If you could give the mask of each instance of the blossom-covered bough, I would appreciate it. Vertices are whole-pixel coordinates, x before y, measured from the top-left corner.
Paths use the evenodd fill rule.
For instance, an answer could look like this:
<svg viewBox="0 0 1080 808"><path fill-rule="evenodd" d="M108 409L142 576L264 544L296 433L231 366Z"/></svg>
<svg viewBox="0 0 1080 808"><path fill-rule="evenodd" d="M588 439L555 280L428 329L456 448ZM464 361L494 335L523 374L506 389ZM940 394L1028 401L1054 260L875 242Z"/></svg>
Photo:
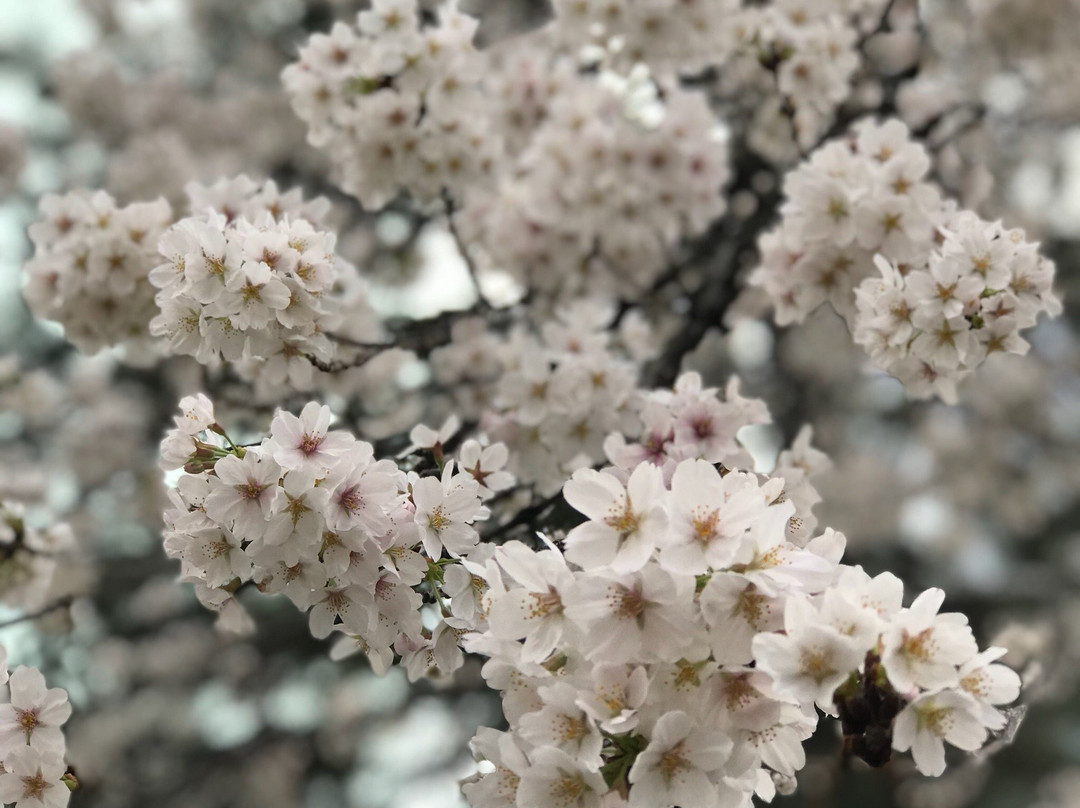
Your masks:
<svg viewBox="0 0 1080 808"><path fill-rule="evenodd" d="M491 522L493 504L516 483L504 470L508 447L469 440L450 452L451 430L414 429L414 449L398 461L375 458L372 444L330 427L330 408L309 402L298 416L279 410L263 440L240 447L231 439L205 396L186 398L161 451L166 468L184 467L166 517L165 545L201 599L229 629L248 630L251 622L236 594L246 587L286 596L307 615L315 637L339 636L334 656L363 652L378 673L397 660L413 678L450 676L463 662L463 650L485 656L484 678L501 693L509 731L482 730L473 743L478 757L494 767L463 787L475 806L597 805L610 792L634 806L745 805L753 795L769 800L806 762L801 744L817 728L817 710L842 718L846 750L877 766L909 748L920 771L937 775L945 769L945 743L971 751L1007 723L999 708L1018 698L1020 677L995 661L1003 649L979 651L965 616L939 612L945 593L927 589L906 608L900 579L841 564L846 539L829 528L816 536L811 508L817 497L807 476L824 461L804 436L772 476L755 474L736 436L742 427L767 418L762 403L740 398L734 385L723 398L688 373L669 391L637 391L626 430L608 435L606 462L577 470L562 486L562 500L575 514L566 535L513 538Z"/></svg>
<svg viewBox="0 0 1080 808"><path fill-rule="evenodd" d="M224 630L252 632L249 598L284 594L338 659L362 652L377 674L401 664L410 680L451 678L470 654L483 659L483 680L501 696L507 730L480 729L471 744L481 769L461 787L475 808L740 807L793 790L821 714L839 718L844 752L877 767L908 751L923 774L942 774L948 746L973 752L1006 727L1022 684L995 646L981 651L966 617L947 610L937 587L906 597L899 577L843 563L846 537L817 523L814 474L829 464L805 426L767 474L747 447L747 430L771 421L765 402L742 396L738 378L713 388L683 362L755 294L772 308L777 326L798 323L827 301L877 368L899 379L909 397L958 401L962 382L996 353L1026 353L1025 330L1062 309L1052 289L1054 266L1020 230L987 220L952 198L926 138L943 112L913 128L897 118L899 77L882 82L880 107L863 103L854 83L873 71L865 45L905 21L885 0L781 0L766 4L713 0L556 0L550 24L522 37L477 48L478 21L446 1L432 14L412 0L374 0L356 21L310 37L281 76L285 93L339 187L369 211L405 204L450 238L476 296L469 308L409 319L379 315L368 269L345 260L329 203L243 176L186 187L187 201L120 203L104 192L44 197L24 294L35 315L57 322L80 352L120 347L127 363L196 367L159 453L172 485L163 548ZM0 535L0 569L39 565L34 542L8 518L13 540ZM20 749L0 788L29 765Z"/></svg>

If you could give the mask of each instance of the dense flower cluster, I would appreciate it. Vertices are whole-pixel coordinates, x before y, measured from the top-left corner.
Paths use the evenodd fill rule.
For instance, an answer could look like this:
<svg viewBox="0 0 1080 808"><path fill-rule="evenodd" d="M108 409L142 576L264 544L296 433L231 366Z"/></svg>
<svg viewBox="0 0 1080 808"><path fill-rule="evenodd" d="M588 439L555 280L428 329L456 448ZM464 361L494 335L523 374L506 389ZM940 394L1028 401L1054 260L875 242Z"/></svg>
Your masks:
<svg viewBox="0 0 1080 808"><path fill-rule="evenodd" d="M108 145L108 183L120 198L165 198L122 207L106 193L44 197L24 294L35 315L58 322L81 352L127 345L126 357L194 356L136 376L135 385L188 391L201 382L258 434L249 444L225 430L206 395L186 396L160 451L173 486L164 517L164 549L223 629L251 631L248 597L285 594L336 658L363 653L378 674L399 663L411 679L448 677L476 653L485 682L501 695L507 730L480 729L472 744L481 769L462 789L475 808L745 808L793 789L821 713L839 718L845 751L877 766L907 750L924 774L942 774L946 745L974 751L1004 727L1021 682L994 647L981 652L965 616L941 612L945 594L933 588L906 600L900 579L844 564L845 536L818 526L816 473L828 465L806 426L767 474L746 436L770 420L764 403L685 371L669 389L641 390L639 378L674 378L684 366L756 366L733 333L727 357L708 355L709 329L730 319L755 239L762 257L751 278L786 326L829 302L876 366L901 380L911 396L956 399L955 384L993 353L1025 353L1023 331L1061 308L1051 290L1054 268L1024 234L960 209L940 191L979 160L956 160L969 128L947 126L953 114L993 123L1011 88L977 79L980 108L967 108L947 57L921 70L935 44L943 57L956 25L930 36L915 3L865 0L552 0L550 24L498 42L516 22L471 18L452 0L370 0L355 21L310 37L292 66L280 45L341 8L277 9L256 44L227 49L240 65L278 75L301 124L276 126L287 99L264 90L196 98L177 76L140 80L70 62L57 81L66 110ZM6 446L0 484L42 490L54 465L76 472L71 521L108 508L89 490L115 476L139 507L160 511L134 459L160 413L133 401L104 364L62 399L42 374L0 359L0 404L14 403L15 430L57 431L60 462ZM0 804L61 808L74 781L63 761L67 697L20 667L0 708ZM180 190L183 178L236 171L244 141L252 143L247 168L310 181L317 165L368 210L341 208L344 255L362 256L388 288L418 278L453 241L479 295L470 309L422 316L407 291L386 325L370 306L365 282L338 255L327 203L242 177ZM51 611L69 541L65 527L34 531L15 506L0 503L0 602L26 611ZM998 39L1015 18L1025 44L993 70L1031 74L1034 87L1075 65L1070 25L1046 38L1061 58L1040 77L1039 22L1066 0L1047 0L1030 20L1001 0L973 4L981 38ZM950 472L947 446L896 464L987 495L964 447ZM1046 519L1071 478L1042 463L1056 494L1024 497ZM817 426L833 439L856 397L843 392ZM786 387L784 351L759 345L768 383ZM872 108L912 117L918 138L899 121L847 123ZM188 68L213 39L185 23ZM296 413L272 407L315 388L324 395ZM231 17L202 0L187 11L200 22ZM108 37L119 24L105 0L92 3ZM859 498L880 510L890 498L860 480ZM4 167L5 131L0 126L0 186L16 177ZM331 428L335 411L368 440ZM777 227L761 237L779 199L785 198ZM428 238L442 216L453 238ZM300 128L321 155L297 149ZM1068 403L1043 420L1067 421ZM214 69L215 86L237 77ZM9 679L0 647L0 686Z"/></svg>
<svg viewBox="0 0 1080 808"><path fill-rule="evenodd" d="M659 74L699 74L708 68L718 68L721 91L738 103L751 99L754 118L749 140L754 148L768 158L786 162L795 155L795 147L808 148L823 134L840 104L847 99L859 61L856 46L860 30L877 22L886 4L883 0L824 0L759 4L741 3L736 0L654 0L645 3L628 0L556 0L553 26L556 40L566 46L604 51L605 61L628 66L643 62Z"/></svg>
<svg viewBox="0 0 1080 808"><path fill-rule="evenodd" d="M473 743L478 756L496 767L464 789L477 808L543 808L570 794L568 805L595 806L610 789L625 795L628 806L749 806L754 794L768 801L806 762L802 743L817 727L816 707L840 718L856 750L883 730L896 750L912 749L919 770L936 775L944 769L944 741L969 751L984 744L988 730L1004 727L1005 717L994 707L1017 698L1020 679L1006 667L992 664L1002 650L980 653L962 615L937 613L944 593L925 591L907 610L901 607L903 584L888 572L873 579L858 567L839 565L845 539L831 530L802 544L787 541L784 528L795 507L780 496L784 481L736 471L722 473L703 459L678 462L669 482L653 463L643 462L629 475L593 470L578 471L564 488L565 499L588 519L567 534L562 553L553 545L538 553L516 542L498 548L486 569L487 626L465 638L465 647L491 657L483 669L489 685L501 691L509 732L482 731ZM868 713L877 702L857 703L864 683L892 710Z"/></svg>
<svg viewBox="0 0 1080 808"><path fill-rule="evenodd" d="M160 313L151 323L151 332L166 339L171 353L192 355L206 365L222 360L240 364L249 377L268 373L276 383L310 390L314 369L308 354L324 361L333 355L333 345L323 332L338 324L333 292L338 276L334 252L336 237L305 217L305 208L298 196L285 206L278 196L268 205L254 184L242 183L237 194L224 189L212 194L197 193L193 198L193 209L202 201L204 212L176 222L162 237L158 248L167 261L149 272L150 282L159 289L156 300Z"/></svg>
<svg viewBox="0 0 1080 808"><path fill-rule="evenodd" d="M865 119L855 126L851 137L828 142L784 178L785 197L780 225L760 239L761 263L749 280L764 290L775 309L775 321L780 325L801 322L823 302L829 302L853 328L856 311L853 290L862 280L876 274L872 257L877 253L894 262L908 264L928 255L934 244L935 229L947 211L938 187L926 180L932 163L924 147L912 140L906 127L899 120L879 124Z"/></svg>
<svg viewBox="0 0 1080 808"><path fill-rule="evenodd" d="M930 253L926 264L916 263L899 267L880 260L881 278L865 280L855 291L858 314L854 340L864 346L876 364L902 381L913 396L926 397L936 394L951 402L956 402L955 384L990 355L1000 352L1025 354L1030 346L1018 333L1034 325L1041 311L1056 317L1062 308L1051 289L1055 265L1038 254L1038 245L1026 241L1022 230L1006 230L1000 222L988 223L967 212L952 217L940 231L941 244Z"/></svg>
<svg viewBox="0 0 1080 808"><path fill-rule="evenodd" d="M498 546L482 541L475 525L489 516L485 502L512 486L506 445L465 441L456 458L445 450L459 426L454 418L438 430L417 426L404 457L431 459L409 472L390 460L375 460L371 445L330 428L331 410L310 402L299 416L279 411L259 444L237 448L217 422L206 396L187 397L161 450L166 468L185 467L166 517L166 547L206 605L219 611L226 626L244 630L250 621L234 595L246 584L270 594L283 592L308 615L316 638L342 633L333 656L364 652L379 672L399 658L411 677L448 675L462 664L462 648L488 657L482 673L502 696L509 732L480 731L473 744L477 755L496 767L464 787L476 807L546 808L559 797L568 805L594 806L610 791L626 795L629 806L745 806L754 794L769 800L805 763L802 743L817 727L815 707L840 718L851 746L868 760L911 748L920 770L940 774L946 742L970 751L1005 722L996 706L1016 699L1020 680L995 661L997 648L980 655L965 617L938 613L944 594L930 589L904 609L902 583L888 572L873 579L859 568L842 565L845 537L829 529L815 537L810 509L818 497L805 478L825 462L805 431L777 467L793 479L755 474L735 432L744 425L768 420L762 404L741 398L732 384L723 401L694 374L685 374L671 391L643 396L644 429L634 442L615 429L603 445L615 465L600 469L580 466L562 486L562 499L586 519L540 551L514 540Z"/></svg>
<svg viewBox="0 0 1080 808"><path fill-rule="evenodd" d="M876 21L887 4L881 0L822 0L815 2L783 2L745 7L734 24L736 39L733 54L722 80L730 94L756 99L749 145L768 159L789 162L801 150L810 148L825 133L837 110L851 92L851 80L860 62L856 47L860 19Z"/></svg>
<svg viewBox="0 0 1080 808"><path fill-rule="evenodd" d="M434 200L446 189L468 203L461 222L469 239L482 245L490 263L540 291L570 297L584 288L616 295L646 288L665 264L666 252L680 236L697 233L725 210L720 190L728 175L726 150L703 95L666 86L662 104L644 67L625 79L602 70L600 76L579 74L574 62L530 47L480 56L470 45L476 22L444 4L439 27L417 29L415 3L392 0L360 15L360 34L341 23L328 35L315 35L283 77L298 113L310 126L310 141L333 154L342 186L369 207L384 204L404 188L420 200ZM485 65L499 65L489 78L482 76Z"/></svg>
<svg viewBox="0 0 1080 808"><path fill-rule="evenodd" d="M866 120L857 125L851 137L826 144L786 177L782 224L761 239L762 262L751 277L751 283L762 287L775 307L778 324L799 322L826 300L838 311L878 365L901 380L913 396L937 395L953 401L956 381L995 351L1024 352L1027 345L1017 332L1034 324L1039 312L1059 313L1061 307L1051 291L1054 264L1042 258L1020 230L1007 230L999 223L988 223L944 200L936 186L926 180L931 164L925 148L911 140L907 127L895 120L880 124Z"/></svg>
<svg viewBox="0 0 1080 808"><path fill-rule="evenodd" d="M478 21L459 12L453 2L439 7L439 24L421 27L416 0L376 0L370 9L359 14L357 30L338 22L329 35L315 34L301 51L299 61L285 69L281 77L297 114L309 127L308 142L330 153L339 184L369 207L380 207L404 189L420 200L436 200L444 189L458 189L488 175L499 152L499 141L485 125L478 85L483 63L471 44Z"/></svg>
<svg viewBox="0 0 1080 808"><path fill-rule="evenodd" d="M77 785L65 764L65 738L60 728L69 718L71 711L67 692L60 688L47 689L44 677L38 669L19 666L9 676L6 650L0 645L0 685L7 696L0 701L0 803L25 808L64 808L68 803L72 789Z"/></svg>
<svg viewBox="0 0 1080 808"><path fill-rule="evenodd" d="M172 494L173 507L166 515L165 548L170 556L181 559L183 578L194 583L201 602L219 612L223 625L238 631L246 628L249 619L233 595L240 586L251 585L268 594L284 593L300 610L309 611L311 632L320 639L337 630L346 635L337 653L365 651L376 670L385 670L397 652L415 677L434 665L449 673L462 661L454 626L444 622L433 632L423 627L419 610L423 600L414 588L442 580L443 555L456 559L476 548L480 538L472 523L488 515L482 501L507 482L499 472L506 448L464 443L458 463L448 458L440 474L422 476L400 470L392 460L374 460L372 446L345 432L330 430L330 408L310 402L298 416L279 410L268 435L259 445L234 449L214 420L212 403L201 395L183 399L175 427L162 444L163 465L188 471ZM415 439L433 449L441 446L440 434L414 430Z"/></svg>
<svg viewBox="0 0 1080 808"><path fill-rule="evenodd" d="M628 429L634 421L631 400L637 373L634 364L618 357L609 344L611 334L604 328L612 313L603 307L586 302L560 310L558 318L546 323L540 336L520 335L497 383L493 408L484 414L483 427L511 449L511 468L522 481L534 483L542 494L557 492L570 471L602 461L605 436Z"/></svg>
<svg viewBox="0 0 1080 808"><path fill-rule="evenodd" d="M641 66L624 78L605 71L598 76L576 74L558 62L546 68L548 77L545 117L534 124L527 144L513 158L493 189L471 192L464 215L464 231L481 245L493 265L510 272L530 289L565 300L585 293L630 300L647 290L666 265L670 251L680 238L698 234L726 210L721 190L729 174L726 142L703 94L665 85L661 102L658 86ZM544 65L527 54L514 57L501 80L501 101L524 118L531 118L532 87L545 85ZM516 105L524 99L525 113ZM514 120L508 111L501 117Z"/></svg>
<svg viewBox="0 0 1080 808"><path fill-rule="evenodd" d="M31 225L28 232L36 250L26 265L25 300L35 316L62 324L66 338L81 351L91 354L121 342L143 347L150 343L149 323L155 313L154 290L147 278L148 269L155 264L158 238L172 220L171 207L163 200L120 207L108 193L76 191L63 195L45 195L39 204L43 220Z"/></svg>
<svg viewBox="0 0 1080 808"><path fill-rule="evenodd" d="M610 48L613 39L617 46L618 58L630 64L642 62L653 68L675 71L694 71L723 62L730 53L733 24L738 17L740 3L736 0L664 0L642 3L631 0L554 0L555 18L553 24L558 40L573 48L596 46Z"/></svg>
<svg viewBox="0 0 1080 808"><path fill-rule="evenodd" d="M479 417L482 428L510 448L510 467L520 480L533 484L542 495L556 492L569 474L582 467L608 462L627 471L646 459L664 468L668 478L675 462L695 457L730 467L752 467L752 459L736 438L741 428L770 421L764 402L740 396L738 379L733 378L721 396L716 388L705 388L698 373L684 373L672 391L642 391L637 388L638 360L649 355L639 339L633 317L625 317L615 334L608 328L614 310L599 302L586 300L559 308L538 336L515 332L509 340L487 329L478 317L456 322L451 342L431 355L436 378L448 388L470 393L454 402L471 417ZM820 499L808 478L829 465L824 455L810 446L811 429L802 430L791 449L780 454L775 474L787 480L786 496L798 505L791 529L801 536L817 524L811 509Z"/></svg>
<svg viewBox="0 0 1080 808"><path fill-rule="evenodd" d="M0 601L4 606L32 610L40 607L49 595L52 581L56 572L59 555L74 548L74 537L69 527L62 523L51 525L43 530L36 529L25 521L23 510L17 503L0 501Z"/></svg>
<svg viewBox="0 0 1080 808"><path fill-rule="evenodd" d="M339 330L344 338L378 340L382 331L368 303L365 284L334 252L336 237L323 226L330 204L324 197L306 201L299 190L281 192L272 180L260 184L242 175L206 186L191 182L185 190L191 215L174 223L167 202L136 203L120 209L106 192L45 196L40 204L43 219L29 228L38 251L26 265L25 297L34 314L61 322L68 340L87 353L118 343L141 349L143 357L159 353L191 355L204 364L231 363L263 392L313 388L317 365L333 359L335 347L325 332ZM345 307L355 315L344 325L339 313Z"/></svg>

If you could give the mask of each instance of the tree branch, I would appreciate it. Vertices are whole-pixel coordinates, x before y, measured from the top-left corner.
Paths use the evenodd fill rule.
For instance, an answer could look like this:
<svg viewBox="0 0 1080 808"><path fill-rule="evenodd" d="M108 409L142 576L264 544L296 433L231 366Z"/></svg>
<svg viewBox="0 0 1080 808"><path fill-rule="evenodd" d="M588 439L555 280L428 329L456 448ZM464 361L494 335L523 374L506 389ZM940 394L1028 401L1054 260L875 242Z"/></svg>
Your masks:
<svg viewBox="0 0 1080 808"><path fill-rule="evenodd" d="M16 618L6 621L0 623L0 629L4 629L45 616L51 613L70 606L74 600L74 595L67 595L35 611L26 613Z"/></svg>

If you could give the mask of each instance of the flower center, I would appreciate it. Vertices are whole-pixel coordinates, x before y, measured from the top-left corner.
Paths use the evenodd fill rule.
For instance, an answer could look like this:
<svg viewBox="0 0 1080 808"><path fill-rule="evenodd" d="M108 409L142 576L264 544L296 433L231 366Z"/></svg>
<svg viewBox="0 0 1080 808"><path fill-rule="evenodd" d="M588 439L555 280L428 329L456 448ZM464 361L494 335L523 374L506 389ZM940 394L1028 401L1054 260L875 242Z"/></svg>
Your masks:
<svg viewBox="0 0 1080 808"><path fill-rule="evenodd" d="M637 619L642 616L648 604L640 591L617 587L609 596L614 614L618 617L625 619Z"/></svg>
<svg viewBox="0 0 1080 808"><path fill-rule="evenodd" d="M243 499L248 500L257 500L267 487L253 480L249 479L248 483L235 486L235 488Z"/></svg>
<svg viewBox="0 0 1080 808"><path fill-rule="evenodd" d="M341 508L350 514L354 514L361 510L363 506L363 499L360 495L355 485L343 491L338 494L338 502Z"/></svg>
<svg viewBox="0 0 1080 808"><path fill-rule="evenodd" d="M918 711L919 723L939 737L945 737L952 727L953 721L953 709L948 707L938 707Z"/></svg>
<svg viewBox="0 0 1080 808"><path fill-rule="evenodd" d="M658 768L666 783L670 783L679 773L689 770L691 766L685 755L685 742L681 741L663 754L658 763Z"/></svg>
<svg viewBox="0 0 1080 808"><path fill-rule="evenodd" d="M39 724L38 714L36 709L24 710L16 709L15 711L18 723L29 735Z"/></svg>
<svg viewBox="0 0 1080 808"><path fill-rule="evenodd" d="M42 800L46 791L51 788L53 784L46 781L40 770L34 775L22 778L24 791L23 799L32 798Z"/></svg>
<svg viewBox="0 0 1080 808"><path fill-rule="evenodd" d="M533 601L533 604L529 612L529 617L532 618L544 617L562 612L563 606L559 593L552 587L546 592L533 592L529 593Z"/></svg>
<svg viewBox="0 0 1080 808"><path fill-rule="evenodd" d="M831 665L829 665L825 654L818 650L803 649L800 656L800 666L802 674L811 678L819 685L829 677L835 673Z"/></svg>
<svg viewBox="0 0 1080 808"><path fill-rule="evenodd" d="M442 505L434 507L428 517L429 527L436 532L440 532L451 524L451 519L444 511Z"/></svg>
<svg viewBox="0 0 1080 808"><path fill-rule="evenodd" d="M902 636L901 653L910 659L926 663L931 657L934 649L933 628L928 628L915 635L911 635L905 630Z"/></svg>
<svg viewBox="0 0 1080 808"><path fill-rule="evenodd" d="M569 777L565 776L551 782L550 795L554 806L568 806L576 804L586 787L579 777Z"/></svg>
<svg viewBox="0 0 1080 808"><path fill-rule="evenodd" d="M692 518L692 527L695 539L702 544L708 544L717 537L718 532L717 528L719 521L719 509L714 509L705 514L702 509L696 509Z"/></svg>
<svg viewBox="0 0 1080 808"><path fill-rule="evenodd" d="M737 600L735 610L756 632L764 629L764 618L768 610L767 597L758 591L755 585L750 585L740 594Z"/></svg>
<svg viewBox="0 0 1080 808"><path fill-rule="evenodd" d="M620 539L625 539L640 528L641 516L633 511L629 497L625 498L621 510L614 510L604 519L604 523L616 530L620 535Z"/></svg>

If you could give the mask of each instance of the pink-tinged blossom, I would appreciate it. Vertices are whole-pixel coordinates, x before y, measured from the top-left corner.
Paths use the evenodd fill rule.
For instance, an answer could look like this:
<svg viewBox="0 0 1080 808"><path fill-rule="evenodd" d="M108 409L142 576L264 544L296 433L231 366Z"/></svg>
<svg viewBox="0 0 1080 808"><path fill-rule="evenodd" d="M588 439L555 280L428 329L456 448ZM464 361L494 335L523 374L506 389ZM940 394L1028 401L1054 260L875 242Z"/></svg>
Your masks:
<svg viewBox="0 0 1080 808"><path fill-rule="evenodd" d="M71 715L71 708L66 691L61 688L47 688L44 677L39 670L20 666L12 672L8 683L10 703L0 704L0 757L4 756L17 747L28 746L38 753L60 755L64 749L64 740L60 728Z"/></svg>
<svg viewBox="0 0 1080 808"><path fill-rule="evenodd" d="M991 647L978 654L960 667L958 688L972 697L978 704L982 723L992 730L1000 730L1006 725L1007 720L1004 714L995 707L1012 703L1020 696L1021 682L1019 675L1004 664L996 663L1006 652L1005 648Z"/></svg>
<svg viewBox="0 0 1080 808"><path fill-rule="evenodd" d="M335 466L340 456L353 445L354 441L346 432L328 430L333 416L329 407L310 401L303 409L299 417L284 411L277 412L271 425L271 445L274 459L283 468L289 470L309 470L319 476Z"/></svg>
<svg viewBox="0 0 1080 808"><path fill-rule="evenodd" d="M663 482L660 470L651 465L642 464L635 469L625 486L614 475L589 469L578 470L564 488L564 496L569 504L588 517L587 521L571 530L565 541L567 559L586 569L596 569L608 566L616 572L631 572L642 568L652 555L666 528L667 517L660 504Z"/></svg>
<svg viewBox="0 0 1080 808"><path fill-rule="evenodd" d="M277 484L282 472L277 463L269 457L248 451L243 458L230 455L222 458L214 464L214 475L211 479L212 489L204 501L204 511L214 521L231 526L234 533L246 539L253 540L259 539L265 530L265 523L278 490Z"/></svg>
<svg viewBox="0 0 1080 808"><path fill-rule="evenodd" d="M497 638L509 640L524 640L521 657L528 662L543 662L558 646L567 628L564 600L575 585L574 578L561 554L549 549L535 553L519 542L510 542L496 550L494 560L517 585L509 585L503 594L493 597L488 617L491 633Z"/></svg>
<svg viewBox="0 0 1080 808"><path fill-rule="evenodd" d="M959 677L957 667L971 660L977 654L978 649L966 617L958 613L937 614L946 596L941 589L929 589L920 594L909 608L894 617L889 628L882 636L882 663L893 686L902 694L910 693L918 689L935 690L956 685Z"/></svg>
<svg viewBox="0 0 1080 808"><path fill-rule="evenodd" d="M16 804L21 808L66 808L72 793L64 782L60 782L66 771L62 756L52 753L39 751L31 747L24 747L14 750L5 756L0 774L0 801L4 804Z"/></svg>
<svg viewBox="0 0 1080 808"><path fill-rule="evenodd" d="M815 704L826 713L834 713L833 693L863 662L867 648L858 638L845 635L832 626L821 624L821 615L806 601L794 595L788 599L785 610L784 633L764 633L753 638L752 649L758 668L772 676L775 691L780 697L788 698L801 705Z"/></svg>
<svg viewBox="0 0 1080 808"><path fill-rule="evenodd" d="M523 774L517 790L516 801L518 808L550 808L555 805L564 808L602 808L602 796L609 790L600 772L589 769L577 755L571 755L557 748L542 747L531 754L531 765Z"/></svg>
<svg viewBox="0 0 1080 808"><path fill-rule="evenodd" d="M478 544L479 536L471 524L477 519L486 517L486 511L479 501L479 487L475 480L465 475L454 475L452 461L444 467L442 478L426 477L412 481L412 499L416 509L414 520L427 553L433 559L440 558L444 547L451 556L461 556Z"/></svg>
<svg viewBox="0 0 1080 808"><path fill-rule="evenodd" d="M978 703L966 693L954 690L946 690L922 696L906 706L896 718L893 730L893 748L902 752L910 749L916 766L922 774L939 777L945 770L945 742L967 751L974 751L982 746L987 736L987 728L981 720Z"/></svg>
<svg viewBox="0 0 1080 808"><path fill-rule="evenodd" d="M740 546L740 538L754 522L762 517L768 505L754 475L735 472L722 477L713 465L703 460L693 460L679 464L671 480L671 514L668 537L660 556L660 564L673 572L695 575L730 565Z"/></svg>
<svg viewBox="0 0 1080 808"><path fill-rule="evenodd" d="M637 757L629 773L630 791L629 808L713 808L719 803L713 777L722 777L723 768L731 754L733 746L731 739L723 733L695 726L691 718L683 711L672 711L661 716L649 734L649 745Z"/></svg>

